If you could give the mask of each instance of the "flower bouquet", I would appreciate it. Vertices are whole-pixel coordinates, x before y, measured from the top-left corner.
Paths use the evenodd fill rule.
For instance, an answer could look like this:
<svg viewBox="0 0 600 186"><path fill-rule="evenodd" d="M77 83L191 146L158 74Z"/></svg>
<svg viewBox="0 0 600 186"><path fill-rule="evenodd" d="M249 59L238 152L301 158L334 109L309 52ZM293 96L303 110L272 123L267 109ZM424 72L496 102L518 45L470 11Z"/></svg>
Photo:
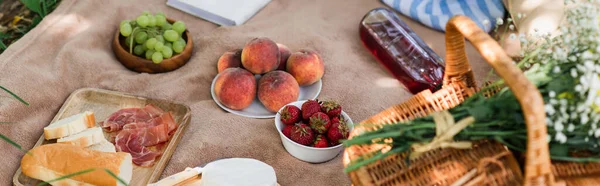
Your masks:
<svg viewBox="0 0 600 186"><path fill-rule="evenodd" d="M504 79L491 84L456 107L421 118L379 126L377 130L365 131L344 142L345 146L364 145L383 145L388 147L364 157L352 160L346 167L347 172L353 171L365 165L383 159L392 154L410 153L404 161L408 162L433 149L446 148L468 149L473 146L472 141L483 140L494 140L517 152L525 152L529 145L536 145L540 150L549 147L550 159L573 162L600 162L600 125L600 47L599 6L592 1L570 5L566 13L567 23L560 27L561 34L552 38L551 35L511 36L520 39L523 47L523 59L516 64L524 71L525 76L535 87L520 86L504 87L492 96L486 97L483 92L502 86L511 81L519 81L517 77L506 76L512 72L505 71ZM544 143L528 143L528 137L539 136L539 132L546 132L548 137ZM533 97L523 97L527 94L541 94L544 104L543 110L534 106L542 100L537 100ZM530 126L526 127L526 123L547 123L547 128L539 127L534 131ZM535 115L545 114L545 121L535 119ZM361 125L368 127L369 123Z"/></svg>

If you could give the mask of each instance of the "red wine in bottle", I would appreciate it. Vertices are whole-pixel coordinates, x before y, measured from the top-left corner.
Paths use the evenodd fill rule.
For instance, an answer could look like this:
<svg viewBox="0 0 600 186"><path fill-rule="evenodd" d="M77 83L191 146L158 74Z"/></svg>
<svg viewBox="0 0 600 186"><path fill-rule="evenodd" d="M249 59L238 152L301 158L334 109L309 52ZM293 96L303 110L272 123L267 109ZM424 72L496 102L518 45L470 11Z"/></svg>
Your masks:
<svg viewBox="0 0 600 186"><path fill-rule="evenodd" d="M444 71L444 65L442 59L430 48L393 12L384 8L375 8L365 15L361 22L359 31L361 39L366 48L377 58L380 63L384 65L393 76L403 84L411 93L415 94L425 89L429 89L433 92L441 87Z"/></svg>

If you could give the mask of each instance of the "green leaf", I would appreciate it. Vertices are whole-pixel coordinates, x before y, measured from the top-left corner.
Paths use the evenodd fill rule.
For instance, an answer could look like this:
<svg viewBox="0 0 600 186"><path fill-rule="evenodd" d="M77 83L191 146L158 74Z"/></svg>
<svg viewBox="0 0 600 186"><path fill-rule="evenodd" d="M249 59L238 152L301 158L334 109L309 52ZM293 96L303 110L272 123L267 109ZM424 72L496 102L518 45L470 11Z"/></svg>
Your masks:
<svg viewBox="0 0 600 186"><path fill-rule="evenodd" d="M20 0L27 8L43 17L46 15L42 13L41 0Z"/></svg>
<svg viewBox="0 0 600 186"><path fill-rule="evenodd" d="M1 134L0 133L0 138L10 144L14 146L20 150L23 151L22 147L20 145L13 141L9 138Z"/></svg>
<svg viewBox="0 0 600 186"><path fill-rule="evenodd" d="M0 86L0 89L2 89L13 96L13 97L21 102L26 105L29 106L29 103L28 103L15 94L9 90L5 88L2 86Z"/></svg>
<svg viewBox="0 0 600 186"><path fill-rule="evenodd" d="M79 175L87 173L94 171L96 170L94 169L88 169L86 170L85 170L69 174L59 177L58 178L37 184L37 186L43 186L49 184L53 182L59 181L65 179Z"/></svg>
<svg viewBox="0 0 600 186"><path fill-rule="evenodd" d="M122 184L126 186L128 185L125 181L120 178L115 174L111 171L107 169L104 169L105 171L106 172L110 175L116 179Z"/></svg>
<svg viewBox="0 0 600 186"><path fill-rule="evenodd" d="M564 144L554 144L550 145L550 152L551 156L568 156L568 154L569 146Z"/></svg>

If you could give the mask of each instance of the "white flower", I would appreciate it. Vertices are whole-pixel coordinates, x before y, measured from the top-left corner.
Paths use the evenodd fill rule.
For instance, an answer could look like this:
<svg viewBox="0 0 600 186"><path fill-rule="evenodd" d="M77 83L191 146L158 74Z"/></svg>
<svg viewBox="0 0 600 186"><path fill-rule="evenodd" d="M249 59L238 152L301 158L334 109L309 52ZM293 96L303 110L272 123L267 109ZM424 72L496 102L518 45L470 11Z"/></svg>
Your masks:
<svg viewBox="0 0 600 186"><path fill-rule="evenodd" d="M502 25L504 22L502 18L498 17L496 20L496 24L498 25Z"/></svg>
<svg viewBox="0 0 600 186"><path fill-rule="evenodd" d="M560 132L561 131L564 129L564 125L561 123L555 123L554 128L555 130Z"/></svg>
<svg viewBox="0 0 600 186"><path fill-rule="evenodd" d="M600 138L600 129L596 129L594 133L594 137L598 138L599 136Z"/></svg>
<svg viewBox="0 0 600 186"><path fill-rule="evenodd" d="M548 104L545 105L545 110L547 114L552 115L555 113L555 110L553 106Z"/></svg>
<svg viewBox="0 0 600 186"><path fill-rule="evenodd" d="M523 14L522 13L518 13L517 15L517 19L521 19L523 16Z"/></svg>
<svg viewBox="0 0 600 186"><path fill-rule="evenodd" d="M589 138L587 137L585 137L584 141L587 142L589 141Z"/></svg>
<svg viewBox="0 0 600 186"><path fill-rule="evenodd" d="M569 132L573 132L575 128L576 127L572 124L569 124L567 130Z"/></svg>
<svg viewBox="0 0 600 186"><path fill-rule="evenodd" d="M577 71L575 68L574 69L573 67L570 71L570 73L573 78L577 78L577 74L578 76Z"/></svg>
<svg viewBox="0 0 600 186"><path fill-rule="evenodd" d="M562 144L566 142L567 140L567 139L566 135L561 132L557 132L555 136L555 140Z"/></svg>
<svg viewBox="0 0 600 186"><path fill-rule="evenodd" d="M550 92L549 90L549 97L554 98L556 96L556 92L551 90Z"/></svg>
<svg viewBox="0 0 600 186"><path fill-rule="evenodd" d="M486 26L490 24L490 21L487 19L486 19L482 21L482 23L485 27Z"/></svg>
<svg viewBox="0 0 600 186"><path fill-rule="evenodd" d="M510 24L512 25L509 25L509 28L511 31L514 30L514 25Z"/></svg>
<svg viewBox="0 0 600 186"><path fill-rule="evenodd" d="M560 67L559 66L556 66L553 68L553 72L556 73L560 73Z"/></svg>

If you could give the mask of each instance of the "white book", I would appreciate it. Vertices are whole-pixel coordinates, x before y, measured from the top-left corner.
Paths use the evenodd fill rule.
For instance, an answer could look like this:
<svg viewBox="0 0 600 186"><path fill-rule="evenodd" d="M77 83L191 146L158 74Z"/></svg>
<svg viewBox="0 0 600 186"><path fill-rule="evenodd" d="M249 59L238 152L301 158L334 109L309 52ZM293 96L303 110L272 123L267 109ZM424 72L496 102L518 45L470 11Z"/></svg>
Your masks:
<svg viewBox="0 0 600 186"><path fill-rule="evenodd" d="M224 26L232 26L241 25L254 15L261 9L268 4L272 0L168 0L167 5L217 24Z"/></svg>

